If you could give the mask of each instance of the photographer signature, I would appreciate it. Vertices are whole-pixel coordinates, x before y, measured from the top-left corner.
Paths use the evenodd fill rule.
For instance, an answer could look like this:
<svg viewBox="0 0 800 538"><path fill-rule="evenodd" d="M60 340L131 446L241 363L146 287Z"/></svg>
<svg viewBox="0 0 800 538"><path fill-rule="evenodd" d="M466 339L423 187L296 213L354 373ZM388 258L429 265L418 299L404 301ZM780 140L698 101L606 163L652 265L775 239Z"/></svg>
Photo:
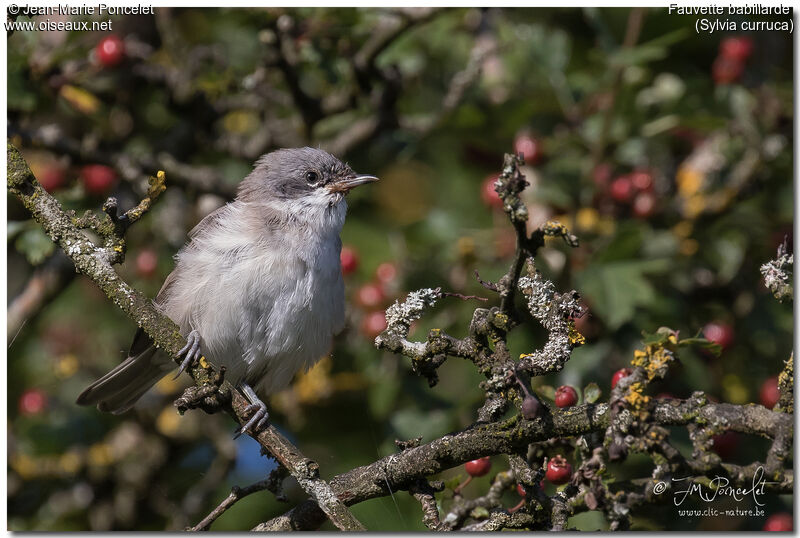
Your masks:
<svg viewBox="0 0 800 538"><path fill-rule="evenodd" d="M766 482L764 478L764 469L759 465L754 474L752 484L749 488L731 486L729 478L718 476L714 478L706 485L693 482L686 482L690 477L678 478L672 478L674 501L675 506L680 506L688 496L696 494L702 501L711 502L720 497L730 497L739 502L747 496L752 496L756 505L763 507L764 503L759 502L759 496L764 495ZM664 482L658 482L654 485L653 492L657 495L664 493L668 488L668 484ZM685 485L685 489L677 489Z"/></svg>

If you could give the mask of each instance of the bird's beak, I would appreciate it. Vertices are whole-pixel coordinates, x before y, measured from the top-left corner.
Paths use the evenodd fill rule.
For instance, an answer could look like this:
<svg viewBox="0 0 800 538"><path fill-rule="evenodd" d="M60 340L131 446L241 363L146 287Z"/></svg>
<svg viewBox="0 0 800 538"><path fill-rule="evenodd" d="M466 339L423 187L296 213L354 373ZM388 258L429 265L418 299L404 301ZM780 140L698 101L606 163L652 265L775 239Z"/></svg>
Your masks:
<svg viewBox="0 0 800 538"><path fill-rule="evenodd" d="M347 193L353 188L364 184L374 182L380 180L376 176L368 175L354 175L342 179L330 185L330 190L334 192L340 192Z"/></svg>

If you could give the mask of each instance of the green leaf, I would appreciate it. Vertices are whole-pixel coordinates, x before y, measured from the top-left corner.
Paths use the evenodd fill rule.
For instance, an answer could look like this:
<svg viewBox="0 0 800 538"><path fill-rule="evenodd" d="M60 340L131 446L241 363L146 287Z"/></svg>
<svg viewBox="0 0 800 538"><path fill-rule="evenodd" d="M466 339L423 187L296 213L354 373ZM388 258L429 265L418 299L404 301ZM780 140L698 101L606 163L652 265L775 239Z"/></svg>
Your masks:
<svg viewBox="0 0 800 538"><path fill-rule="evenodd" d="M662 345L668 342L669 337L672 335L677 335L677 332L668 327L659 327L655 333L647 333L646 331L642 331L642 343L645 345Z"/></svg>
<svg viewBox="0 0 800 538"><path fill-rule="evenodd" d="M633 319L637 306L648 306L655 301L656 295L653 286L645 277L645 273L657 273L666 270L669 265L669 260L648 260L644 261L624 261L598 264L576 275L577 286L590 300L595 314L602 318L612 331Z"/></svg>
<svg viewBox="0 0 800 538"><path fill-rule="evenodd" d="M585 403L593 403L597 402L602 394L602 391L599 387L595 382L590 382L583 390L583 398Z"/></svg>
<svg viewBox="0 0 800 538"><path fill-rule="evenodd" d="M692 338L684 339L679 341L679 346L693 347L712 353L715 357L719 357L722 351L722 347L718 344L710 341L704 338L694 337Z"/></svg>
<svg viewBox="0 0 800 538"><path fill-rule="evenodd" d="M716 270L718 279L721 283L726 284L733 278L738 275L744 259L747 246L747 239L743 234L736 232L728 232L723 236L714 241L710 242L707 252L708 257Z"/></svg>
<svg viewBox="0 0 800 538"><path fill-rule="evenodd" d="M459 474L459 475L453 477L445 481L444 480L444 484L445 488L451 490L455 490L461 483L463 475Z"/></svg>
<svg viewBox="0 0 800 538"><path fill-rule="evenodd" d="M8 221L7 224L7 241L12 240L15 236L21 232L27 227L28 223L27 221Z"/></svg>
<svg viewBox="0 0 800 538"><path fill-rule="evenodd" d="M38 265L54 252L55 245L45 233L38 226L26 229L19 234L15 242L15 246L18 251L24 254L28 261L33 265Z"/></svg>

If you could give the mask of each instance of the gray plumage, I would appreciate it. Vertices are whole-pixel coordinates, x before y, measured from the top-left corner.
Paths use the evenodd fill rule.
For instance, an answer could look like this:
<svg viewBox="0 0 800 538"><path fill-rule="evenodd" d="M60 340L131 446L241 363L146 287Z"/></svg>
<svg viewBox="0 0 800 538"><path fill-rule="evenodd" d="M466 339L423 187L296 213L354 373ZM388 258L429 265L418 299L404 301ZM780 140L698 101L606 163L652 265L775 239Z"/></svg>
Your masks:
<svg viewBox="0 0 800 538"><path fill-rule="evenodd" d="M153 303L178 324L184 337L195 331L200 337L200 351L215 367L226 366L226 378L233 383L250 385L262 397L284 388L298 370L308 368L330 351L332 337L344 327L344 289L339 257L341 246L339 234L343 226L347 207L344 196L352 187L378 179L371 176L356 176L348 166L321 149L282 149L261 157L250 174L240 184L236 199L205 217L189 234L190 241L177 253L175 270L168 276ZM158 380L177 365L162 352L156 351L148 336L139 329L125 361L86 389L78 398L78 404L97 404L101 411L124 413Z"/></svg>

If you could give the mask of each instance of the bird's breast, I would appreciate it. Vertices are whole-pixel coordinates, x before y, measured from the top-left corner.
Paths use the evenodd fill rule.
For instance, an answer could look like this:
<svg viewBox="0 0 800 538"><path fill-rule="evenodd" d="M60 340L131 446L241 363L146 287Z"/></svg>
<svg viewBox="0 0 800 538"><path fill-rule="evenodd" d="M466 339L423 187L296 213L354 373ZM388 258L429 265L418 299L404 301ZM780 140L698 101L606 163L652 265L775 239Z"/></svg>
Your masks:
<svg viewBox="0 0 800 538"><path fill-rule="evenodd" d="M260 237L246 237L240 232L236 234L225 228L200 239L179 254L175 281L163 306L167 314L177 321L186 335L193 328L201 334L203 354L214 364L227 367L226 378L233 382L246 381L261 394L267 394L285 387L297 371L310 366L329 351L332 339L344 326L344 289L339 260L340 244L338 234L307 236L286 233Z"/></svg>

